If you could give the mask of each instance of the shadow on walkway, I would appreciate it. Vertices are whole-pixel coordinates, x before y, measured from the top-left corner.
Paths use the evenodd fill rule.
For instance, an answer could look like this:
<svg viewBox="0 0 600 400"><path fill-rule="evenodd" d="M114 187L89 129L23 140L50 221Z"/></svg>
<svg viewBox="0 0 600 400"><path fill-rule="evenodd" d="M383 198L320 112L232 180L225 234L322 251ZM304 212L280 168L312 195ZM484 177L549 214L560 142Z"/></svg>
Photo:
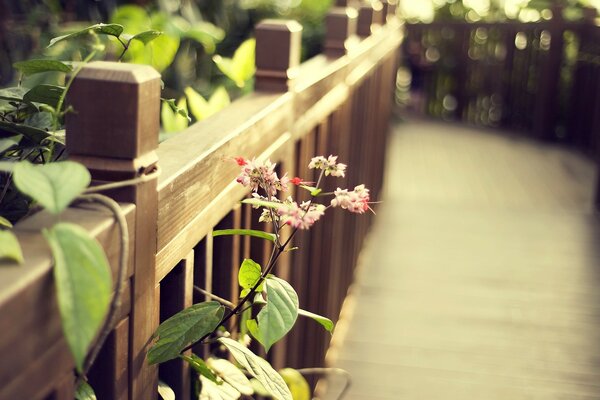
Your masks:
<svg viewBox="0 0 600 400"><path fill-rule="evenodd" d="M345 399L428 399L511 399L600 399L600 227L591 207L596 174L592 162L561 148L460 126L425 122L409 122L398 125L392 134L389 149L385 198L378 210L378 219L361 259L361 265L328 356L330 364L349 370L354 384ZM341 382L332 379L326 399L334 398Z"/></svg>

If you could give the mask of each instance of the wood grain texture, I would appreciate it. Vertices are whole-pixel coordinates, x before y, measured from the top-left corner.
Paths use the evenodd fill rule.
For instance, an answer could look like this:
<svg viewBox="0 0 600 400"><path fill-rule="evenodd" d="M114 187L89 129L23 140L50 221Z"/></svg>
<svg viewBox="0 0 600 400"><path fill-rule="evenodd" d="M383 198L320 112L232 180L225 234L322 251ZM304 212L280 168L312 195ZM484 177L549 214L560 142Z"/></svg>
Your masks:
<svg viewBox="0 0 600 400"><path fill-rule="evenodd" d="M592 162L568 150L490 132L482 132L462 126L421 122L401 124L395 131L389 148L384 202L378 209L378 219L350 298L346 303L344 323L340 324L329 359L352 374L353 384L347 399L463 399L470 398L501 399L599 399L600 339L599 253L597 244L600 234L597 216L591 210L596 171ZM339 381L332 380L331 395L339 388Z"/></svg>

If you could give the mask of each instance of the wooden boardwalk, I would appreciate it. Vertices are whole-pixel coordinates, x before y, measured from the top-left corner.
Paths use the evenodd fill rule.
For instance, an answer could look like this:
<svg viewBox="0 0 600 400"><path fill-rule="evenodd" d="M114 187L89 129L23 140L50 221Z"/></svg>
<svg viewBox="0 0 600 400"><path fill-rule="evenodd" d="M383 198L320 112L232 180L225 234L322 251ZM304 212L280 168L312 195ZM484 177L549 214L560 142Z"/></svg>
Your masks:
<svg viewBox="0 0 600 400"><path fill-rule="evenodd" d="M409 122L398 125L391 138L384 203L378 209L378 220L362 258L356 282L346 303L328 358L331 364L351 372L353 385L345 398L349 400L419 399L546 400L600 399L600 223L590 209L595 178L595 165L571 152L550 146L459 126L425 122ZM339 379L331 379L325 399L332 399L339 388Z"/></svg>

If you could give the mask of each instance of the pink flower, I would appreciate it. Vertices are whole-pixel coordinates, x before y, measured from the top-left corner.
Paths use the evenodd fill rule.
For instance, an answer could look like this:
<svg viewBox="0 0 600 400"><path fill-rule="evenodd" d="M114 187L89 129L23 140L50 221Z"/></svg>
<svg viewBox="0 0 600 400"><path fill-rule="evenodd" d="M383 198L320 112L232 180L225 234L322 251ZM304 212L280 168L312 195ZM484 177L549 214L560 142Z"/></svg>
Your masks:
<svg viewBox="0 0 600 400"><path fill-rule="evenodd" d="M369 204L369 189L366 189L364 185L360 185L355 187L353 191L349 191L346 189L336 189L334 193L335 197L331 201L331 207L340 207L354 213L361 214L370 209Z"/></svg>
<svg viewBox="0 0 600 400"><path fill-rule="evenodd" d="M305 183L302 178L296 177L294 177L294 178L290 180L290 184L291 183L297 186L301 184Z"/></svg>
<svg viewBox="0 0 600 400"><path fill-rule="evenodd" d="M255 159L251 160L253 161L243 160L245 163L241 165L241 172L236 181L246 187L249 187L252 191L257 192L259 188L263 188L268 194L272 196L276 194L278 190L286 190L288 178L284 177L283 181L279 179L276 172L274 171L276 164L272 163L268 160L263 163L261 163Z"/></svg>
<svg viewBox="0 0 600 400"><path fill-rule="evenodd" d="M325 170L325 175L328 176L329 175L337 177L345 177L346 164L340 163L337 162L337 156L330 155L327 159L323 156L319 156L312 158L309 164L309 169L320 169Z"/></svg>
<svg viewBox="0 0 600 400"><path fill-rule="evenodd" d="M308 229L324 214L325 206L318 204L309 205L311 204L308 202L303 202L300 206L295 202L284 203L277 209L277 213L281 218L282 222L295 228L300 229Z"/></svg>
<svg viewBox="0 0 600 400"><path fill-rule="evenodd" d="M238 165L239 166L243 166L247 164L248 162L247 160L242 157L234 157L234 159Z"/></svg>

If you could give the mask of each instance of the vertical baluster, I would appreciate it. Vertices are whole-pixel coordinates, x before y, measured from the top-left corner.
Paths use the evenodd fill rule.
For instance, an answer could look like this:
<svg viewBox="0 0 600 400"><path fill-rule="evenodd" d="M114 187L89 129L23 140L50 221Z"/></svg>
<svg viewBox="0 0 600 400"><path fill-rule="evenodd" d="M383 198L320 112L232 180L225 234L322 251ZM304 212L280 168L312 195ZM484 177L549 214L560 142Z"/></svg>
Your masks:
<svg viewBox="0 0 600 400"><path fill-rule="evenodd" d="M76 112L67 114L67 135L68 151L72 159L80 161L88 167L95 181L117 181L136 177L154 169L157 162L156 150L158 143L160 96L160 75L149 66L101 62L94 62L84 67L73 83L67 99ZM110 195L117 200L136 204L136 224L130 229L135 231L134 276L132 280L132 302L130 322L129 353L130 398L149 400L157 397L157 368L146 363L146 354L151 342L151 337L158 324L158 315L153 311L155 307L155 269L157 209L156 179L143 183L113 191Z"/></svg>

